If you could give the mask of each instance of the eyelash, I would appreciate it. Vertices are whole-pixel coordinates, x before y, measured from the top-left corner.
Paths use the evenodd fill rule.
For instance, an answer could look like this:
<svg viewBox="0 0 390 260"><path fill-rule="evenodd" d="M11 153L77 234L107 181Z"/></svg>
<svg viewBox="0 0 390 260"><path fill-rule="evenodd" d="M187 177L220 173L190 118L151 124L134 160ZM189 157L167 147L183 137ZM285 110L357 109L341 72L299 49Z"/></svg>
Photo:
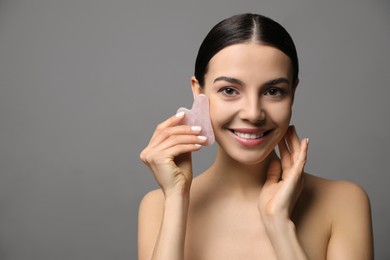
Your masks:
<svg viewBox="0 0 390 260"><path fill-rule="evenodd" d="M286 94L286 90L279 88L271 87L273 88L269 88L265 93L265 95L271 96L274 97L280 97L285 95ZM279 92L276 94L271 94L271 92Z"/></svg>
<svg viewBox="0 0 390 260"><path fill-rule="evenodd" d="M264 92L264 95L272 97L280 97L284 96L287 92L286 90L281 88L271 87ZM232 96L239 93L235 88L231 87L224 87L220 89L219 88L218 92L221 93L226 96ZM229 95L228 91L231 92L236 92L234 93L230 93ZM278 93L275 93L276 92Z"/></svg>
<svg viewBox="0 0 390 260"><path fill-rule="evenodd" d="M234 96L232 95L237 94L239 93L235 88L231 87L224 87L220 89L219 88L218 92L221 93L226 96ZM234 91L235 93L228 94L227 91Z"/></svg>

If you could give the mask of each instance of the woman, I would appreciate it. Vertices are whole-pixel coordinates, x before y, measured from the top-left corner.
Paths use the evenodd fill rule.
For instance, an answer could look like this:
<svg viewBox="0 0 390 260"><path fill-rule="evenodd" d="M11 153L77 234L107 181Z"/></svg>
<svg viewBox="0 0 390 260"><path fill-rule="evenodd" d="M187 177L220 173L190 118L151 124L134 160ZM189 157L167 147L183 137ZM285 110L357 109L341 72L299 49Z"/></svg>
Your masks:
<svg viewBox="0 0 390 260"><path fill-rule="evenodd" d="M218 148L216 159L210 168L192 180L191 153L199 150L206 142L206 138L200 135L200 128L181 124L186 116L182 113L171 117L158 125L148 145L141 153L140 158L149 166L161 188L147 194L141 202L139 214L139 260L162 259L176 260L191 259L224 259L369 259L373 259L372 233L369 201L365 192L358 186L350 182L326 180L304 172L309 139L300 140L294 127L290 125L294 95L298 82L298 59L293 41L283 27L267 17L251 14L243 14L226 19L215 26L206 37L199 50L195 67L195 75L191 80L193 95L204 94L209 98L210 116ZM275 151L276 145L279 150L279 157Z"/></svg>

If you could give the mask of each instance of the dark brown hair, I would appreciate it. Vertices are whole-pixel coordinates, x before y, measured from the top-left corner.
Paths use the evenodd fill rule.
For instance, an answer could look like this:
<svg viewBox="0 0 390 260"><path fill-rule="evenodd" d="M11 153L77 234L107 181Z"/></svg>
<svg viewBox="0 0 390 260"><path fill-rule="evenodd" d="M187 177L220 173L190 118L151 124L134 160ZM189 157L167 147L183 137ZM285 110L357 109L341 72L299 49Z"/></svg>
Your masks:
<svg viewBox="0 0 390 260"><path fill-rule="evenodd" d="M296 86L296 82L298 78L299 67L297 54L294 42L289 34L280 24L269 18L261 15L247 13L245 14L235 15L220 22L211 29L200 46L196 60L195 67L195 76L198 81L200 86L204 88L204 77L207 72L210 59L217 53L224 48L234 44L250 42L257 42L261 44L273 46L283 52L291 59L293 70L293 86Z"/></svg>

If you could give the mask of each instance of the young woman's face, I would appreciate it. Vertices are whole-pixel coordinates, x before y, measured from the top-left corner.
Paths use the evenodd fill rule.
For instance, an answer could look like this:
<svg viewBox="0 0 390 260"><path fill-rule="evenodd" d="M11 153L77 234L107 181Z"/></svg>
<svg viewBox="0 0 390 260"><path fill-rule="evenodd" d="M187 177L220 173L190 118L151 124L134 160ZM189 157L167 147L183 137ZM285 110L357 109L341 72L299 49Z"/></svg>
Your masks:
<svg viewBox="0 0 390 260"><path fill-rule="evenodd" d="M205 85L203 91L209 98L210 104L210 115L216 139L222 149L232 158L242 163L252 164L264 161L285 134L290 123L294 93L292 78L292 66L289 57L276 48L259 44L250 43L248 44L238 44L227 47L218 52L210 61L208 71L205 77Z"/></svg>

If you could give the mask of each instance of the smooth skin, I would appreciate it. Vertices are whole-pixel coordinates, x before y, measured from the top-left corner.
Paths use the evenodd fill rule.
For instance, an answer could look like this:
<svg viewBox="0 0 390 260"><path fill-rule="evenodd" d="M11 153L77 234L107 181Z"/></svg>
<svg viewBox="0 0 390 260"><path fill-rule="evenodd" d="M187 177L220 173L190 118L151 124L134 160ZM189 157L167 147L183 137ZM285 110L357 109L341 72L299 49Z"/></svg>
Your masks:
<svg viewBox="0 0 390 260"><path fill-rule="evenodd" d="M209 169L193 179L191 153L199 151L206 141L198 129L180 125L185 115L174 115L158 125L147 147L141 152L140 157L151 170L161 188L150 192L142 200L139 211L139 260L154 260L279 259L327 259L360 260L373 259L373 248L370 204L364 189L350 182L326 180L304 172L309 142L307 138L300 140L295 127L290 125L296 82L292 82L291 62L287 56L276 48L255 43L234 45L224 48L211 59L205 79L205 86L201 88L194 76L191 81L194 95L202 93L208 96L210 103L210 115L218 147L216 159ZM244 135L236 132L267 133L258 141L248 141ZM280 159L274 150L278 147Z"/></svg>

